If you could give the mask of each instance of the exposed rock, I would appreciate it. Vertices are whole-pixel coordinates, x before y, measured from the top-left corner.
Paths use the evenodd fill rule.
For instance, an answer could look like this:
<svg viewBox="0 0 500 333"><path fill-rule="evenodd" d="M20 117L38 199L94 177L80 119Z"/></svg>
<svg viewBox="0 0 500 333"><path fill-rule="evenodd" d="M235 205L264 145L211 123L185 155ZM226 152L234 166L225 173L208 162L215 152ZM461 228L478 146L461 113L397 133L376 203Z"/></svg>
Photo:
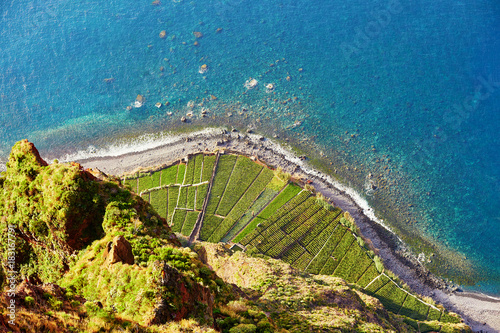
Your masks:
<svg viewBox="0 0 500 333"><path fill-rule="evenodd" d="M186 122L186 118L184 115L181 119L181 122Z"/></svg>
<svg viewBox="0 0 500 333"><path fill-rule="evenodd" d="M177 321L195 314L199 316L200 314L207 319L213 318L214 297L208 288L204 287L187 277L183 275L174 268L166 264L161 267L161 275L159 283L161 287L169 291L171 295L176 295L172 298L163 296L157 303L157 307L154 310L152 318L148 320L147 325L162 324L173 320Z"/></svg>
<svg viewBox="0 0 500 333"><path fill-rule="evenodd" d="M246 81L244 85L246 89L253 89L258 86L258 81L255 79L250 78L250 79Z"/></svg>
<svg viewBox="0 0 500 333"><path fill-rule="evenodd" d="M155 105L157 108L161 108L162 107L162 103L160 102L156 103Z"/></svg>
<svg viewBox="0 0 500 333"><path fill-rule="evenodd" d="M208 70L208 66L206 64L202 64L204 65L200 66L199 71L200 74L203 74L207 72Z"/></svg>
<svg viewBox="0 0 500 333"><path fill-rule="evenodd" d="M163 39L166 37L166 31L164 30L159 33L159 37Z"/></svg>
<svg viewBox="0 0 500 333"><path fill-rule="evenodd" d="M134 257L132 252L132 248L129 242L122 236L116 236L113 241L108 243L107 247L104 251L103 255L108 258L106 260L107 264L113 264L119 262L132 265L134 264Z"/></svg>

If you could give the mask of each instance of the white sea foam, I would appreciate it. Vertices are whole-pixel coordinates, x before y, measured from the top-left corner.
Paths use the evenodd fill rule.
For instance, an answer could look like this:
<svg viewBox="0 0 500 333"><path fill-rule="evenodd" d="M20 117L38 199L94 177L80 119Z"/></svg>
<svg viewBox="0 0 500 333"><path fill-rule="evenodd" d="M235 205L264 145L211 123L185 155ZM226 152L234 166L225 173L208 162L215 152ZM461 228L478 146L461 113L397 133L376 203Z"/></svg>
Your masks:
<svg viewBox="0 0 500 333"><path fill-rule="evenodd" d="M200 136L198 135L209 136L216 135L221 132L222 128L206 128L199 131L182 134L164 133L147 134L140 136L132 141L128 140L118 141L114 142L108 146L98 148L91 146L85 150L78 151L74 153L67 154L57 159L61 162L65 162L82 160L94 158L109 157L114 157L131 153L136 153L181 141L187 137Z"/></svg>

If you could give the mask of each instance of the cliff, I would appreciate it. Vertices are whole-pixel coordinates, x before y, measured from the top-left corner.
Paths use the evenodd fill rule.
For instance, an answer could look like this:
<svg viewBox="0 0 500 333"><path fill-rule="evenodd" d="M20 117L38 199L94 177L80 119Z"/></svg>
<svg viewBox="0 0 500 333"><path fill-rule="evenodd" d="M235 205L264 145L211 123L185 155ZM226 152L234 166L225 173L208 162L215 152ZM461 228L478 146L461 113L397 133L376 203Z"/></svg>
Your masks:
<svg viewBox="0 0 500 333"><path fill-rule="evenodd" d="M110 332L114 331L145 332L328 332L340 331L353 332L406 332L440 330L444 332L468 332L468 327L461 323L421 322L417 323L386 310L378 300L364 293L360 287L337 277L302 273L284 262L258 254L252 255L228 250L225 246L207 243L182 244L162 216L148 203L122 185L120 179L110 177L97 170L86 170L76 163L47 163L41 159L34 145L23 139L13 147L5 173L0 178L0 229L7 231L0 234L1 263L0 278L4 283L0 301L0 332Z"/></svg>

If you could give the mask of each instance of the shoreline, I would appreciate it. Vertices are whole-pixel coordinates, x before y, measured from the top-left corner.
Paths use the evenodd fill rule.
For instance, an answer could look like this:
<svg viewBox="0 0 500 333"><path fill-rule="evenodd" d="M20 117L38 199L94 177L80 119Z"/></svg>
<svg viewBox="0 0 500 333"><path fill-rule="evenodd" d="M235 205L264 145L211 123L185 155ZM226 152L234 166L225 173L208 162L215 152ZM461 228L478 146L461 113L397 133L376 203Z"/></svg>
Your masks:
<svg viewBox="0 0 500 333"><path fill-rule="evenodd" d="M105 156L111 149L100 151L65 155L64 160L74 160L87 168L97 168L107 174L120 175L142 168L152 168L162 166L183 158L189 154L220 149L256 156L260 160L273 167L281 166L285 171L313 181L312 185L335 205L350 213L354 217L363 236L371 241L388 269L392 271L416 293L430 297L450 310L459 313L475 332L500 332L500 299L479 293L454 291L441 279L434 276L421 265L395 234L376 217L372 208L353 190L339 183L329 176L310 167L284 147L268 139L256 134L246 134L238 132L229 133L223 126L190 133L184 133L157 138L153 143L144 141L137 144L128 144L124 149Z"/></svg>

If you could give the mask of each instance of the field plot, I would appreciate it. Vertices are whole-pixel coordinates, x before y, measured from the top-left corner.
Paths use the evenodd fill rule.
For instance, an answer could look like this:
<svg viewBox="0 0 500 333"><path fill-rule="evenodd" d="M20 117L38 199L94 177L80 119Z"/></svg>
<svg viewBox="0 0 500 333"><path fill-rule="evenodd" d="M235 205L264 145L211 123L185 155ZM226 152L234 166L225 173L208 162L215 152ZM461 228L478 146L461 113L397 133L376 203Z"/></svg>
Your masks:
<svg viewBox="0 0 500 333"><path fill-rule="evenodd" d="M408 295L405 300L398 314L412 318L416 320L426 320L429 310L430 306L422 302L413 295Z"/></svg>
<svg viewBox="0 0 500 333"><path fill-rule="evenodd" d="M143 199L150 202L159 215L166 218L173 231L188 236L192 233L200 214L204 214L199 237L201 241L220 242L232 241L274 258L281 259L302 272L338 276L351 283L357 283L366 293L378 298L389 311L406 316L405 321L426 331L440 329L440 322L456 322L460 319L433 307L410 294L383 273L383 267L377 266L366 248L358 244L359 236L341 223L343 212L339 207L326 206L308 191L279 178L277 173L243 156L231 155L205 155L201 153L189 157L187 164L181 163L151 174L144 173L123 182L134 191L138 191ZM203 212L204 203L208 204Z"/></svg>
<svg viewBox="0 0 500 333"><path fill-rule="evenodd" d="M186 217L187 211L185 210L179 209L175 209L175 211L172 218L172 225L171 227L173 232L177 232L177 233L181 232L184 221Z"/></svg>
<svg viewBox="0 0 500 333"><path fill-rule="evenodd" d="M375 264L372 262L368 268L363 274L357 282L357 284L364 288L375 278L381 273L377 271Z"/></svg>
<svg viewBox="0 0 500 333"><path fill-rule="evenodd" d="M197 187L196 198L195 209L197 210L201 210L203 206L204 201L206 197L208 189L208 184L203 184L198 186Z"/></svg>
<svg viewBox="0 0 500 333"><path fill-rule="evenodd" d="M182 235L189 236L191 233L197 220L198 216L201 213L194 211L187 211L186 217L183 225L181 231Z"/></svg>
<svg viewBox="0 0 500 333"><path fill-rule="evenodd" d="M236 162L237 156L233 155L224 155L220 156L215 176L213 182L211 193L207 206L206 213L211 214L215 214L221 198L223 194Z"/></svg>
<svg viewBox="0 0 500 333"><path fill-rule="evenodd" d="M227 216L232 208L245 192L250 185L261 171L263 167L255 163L245 156L239 156L237 160L226 187L216 212L216 215Z"/></svg>
<svg viewBox="0 0 500 333"><path fill-rule="evenodd" d="M386 285L379 289L375 294L375 295L389 311L391 311L397 314L400 309L407 296L410 297L410 295L405 291L399 288L393 281L389 281Z"/></svg>
<svg viewBox="0 0 500 333"><path fill-rule="evenodd" d="M193 175L193 184L197 184L201 182L202 173L203 161L204 157L203 154L198 154L196 155L195 156L195 167Z"/></svg>
<svg viewBox="0 0 500 333"><path fill-rule="evenodd" d="M150 202L153 207L158 213L161 217L166 218L167 218L168 214L168 189L166 188L162 188L162 189L150 192Z"/></svg>
<svg viewBox="0 0 500 333"><path fill-rule="evenodd" d="M187 201L186 208L190 209L194 209L195 207L195 200L196 192L197 188L192 186L191 186L186 189L188 189L187 196Z"/></svg>
<svg viewBox="0 0 500 333"><path fill-rule="evenodd" d="M168 188L168 216L167 220L171 225L171 220L174 210L177 206L177 203L179 195L179 187L177 186L173 186Z"/></svg>
<svg viewBox="0 0 500 333"><path fill-rule="evenodd" d="M215 231L209 241L218 242L233 228L238 220L249 208L264 189L267 184L273 177L272 171L266 168L266 170L262 170L254 181L243 194L232 208L219 227Z"/></svg>
<svg viewBox="0 0 500 333"><path fill-rule="evenodd" d="M178 168L177 164L162 170L161 173L161 186L171 185L175 184L177 175Z"/></svg>
<svg viewBox="0 0 500 333"><path fill-rule="evenodd" d="M183 183L185 185L189 185L193 184L194 174L194 173L196 166L196 160L194 155L191 155L188 160L185 176Z"/></svg>
<svg viewBox="0 0 500 333"><path fill-rule="evenodd" d="M289 184L263 211L259 215L260 218L265 219L269 218L275 212L300 192L303 190L300 187L293 184Z"/></svg>
<svg viewBox="0 0 500 333"><path fill-rule="evenodd" d="M136 193L138 192L137 185L138 183L137 178L133 178L131 179L126 179L125 182L125 186L130 187L131 190Z"/></svg>
<svg viewBox="0 0 500 333"><path fill-rule="evenodd" d="M200 233L200 239L204 241L208 240L208 239L223 220L223 218L210 214L206 214L204 218L204 219Z"/></svg>
<svg viewBox="0 0 500 333"><path fill-rule="evenodd" d="M201 182L210 181L213 171L216 159L216 155L204 155L203 158L203 164L202 171Z"/></svg>
<svg viewBox="0 0 500 333"><path fill-rule="evenodd" d="M337 245L342 239L347 230L347 229L341 226L333 226L334 230L329 230L333 227L331 225L325 229L325 232L321 234L323 237L328 239L325 244L321 249L314 259L307 268L306 271L313 274L319 274L326 263L330 257L333 251Z"/></svg>
<svg viewBox="0 0 500 333"><path fill-rule="evenodd" d="M389 278L382 274L380 276L374 280L365 288L364 289L368 294L372 295L376 293L376 291L377 291L387 283L390 281Z"/></svg>
<svg viewBox="0 0 500 333"><path fill-rule="evenodd" d="M186 165L182 163L178 164L178 169L176 179L176 184L182 184L184 180L186 169Z"/></svg>
<svg viewBox="0 0 500 333"><path fill-rule="evenodd" d="M189 188L190 187L184 186L180 188L179 199L178 197L177 207L180 208L187 208L187 204L188 198L187 199Z"/></svg>
<svg viewBox="0 0 500 333"><path fill-rule="evenodd" d="M270 189L266 187L262 193L258 197L248 209L240 218L226 236L221 240L225 242L232 240L236 243L240 241L246 234L243 234L243 231L247 229L250 225L249 223L256 214L275 197L278 193L277 191ZM252 226L247 233L252 230L256 227L254 225L252 229Z"/></svg>

